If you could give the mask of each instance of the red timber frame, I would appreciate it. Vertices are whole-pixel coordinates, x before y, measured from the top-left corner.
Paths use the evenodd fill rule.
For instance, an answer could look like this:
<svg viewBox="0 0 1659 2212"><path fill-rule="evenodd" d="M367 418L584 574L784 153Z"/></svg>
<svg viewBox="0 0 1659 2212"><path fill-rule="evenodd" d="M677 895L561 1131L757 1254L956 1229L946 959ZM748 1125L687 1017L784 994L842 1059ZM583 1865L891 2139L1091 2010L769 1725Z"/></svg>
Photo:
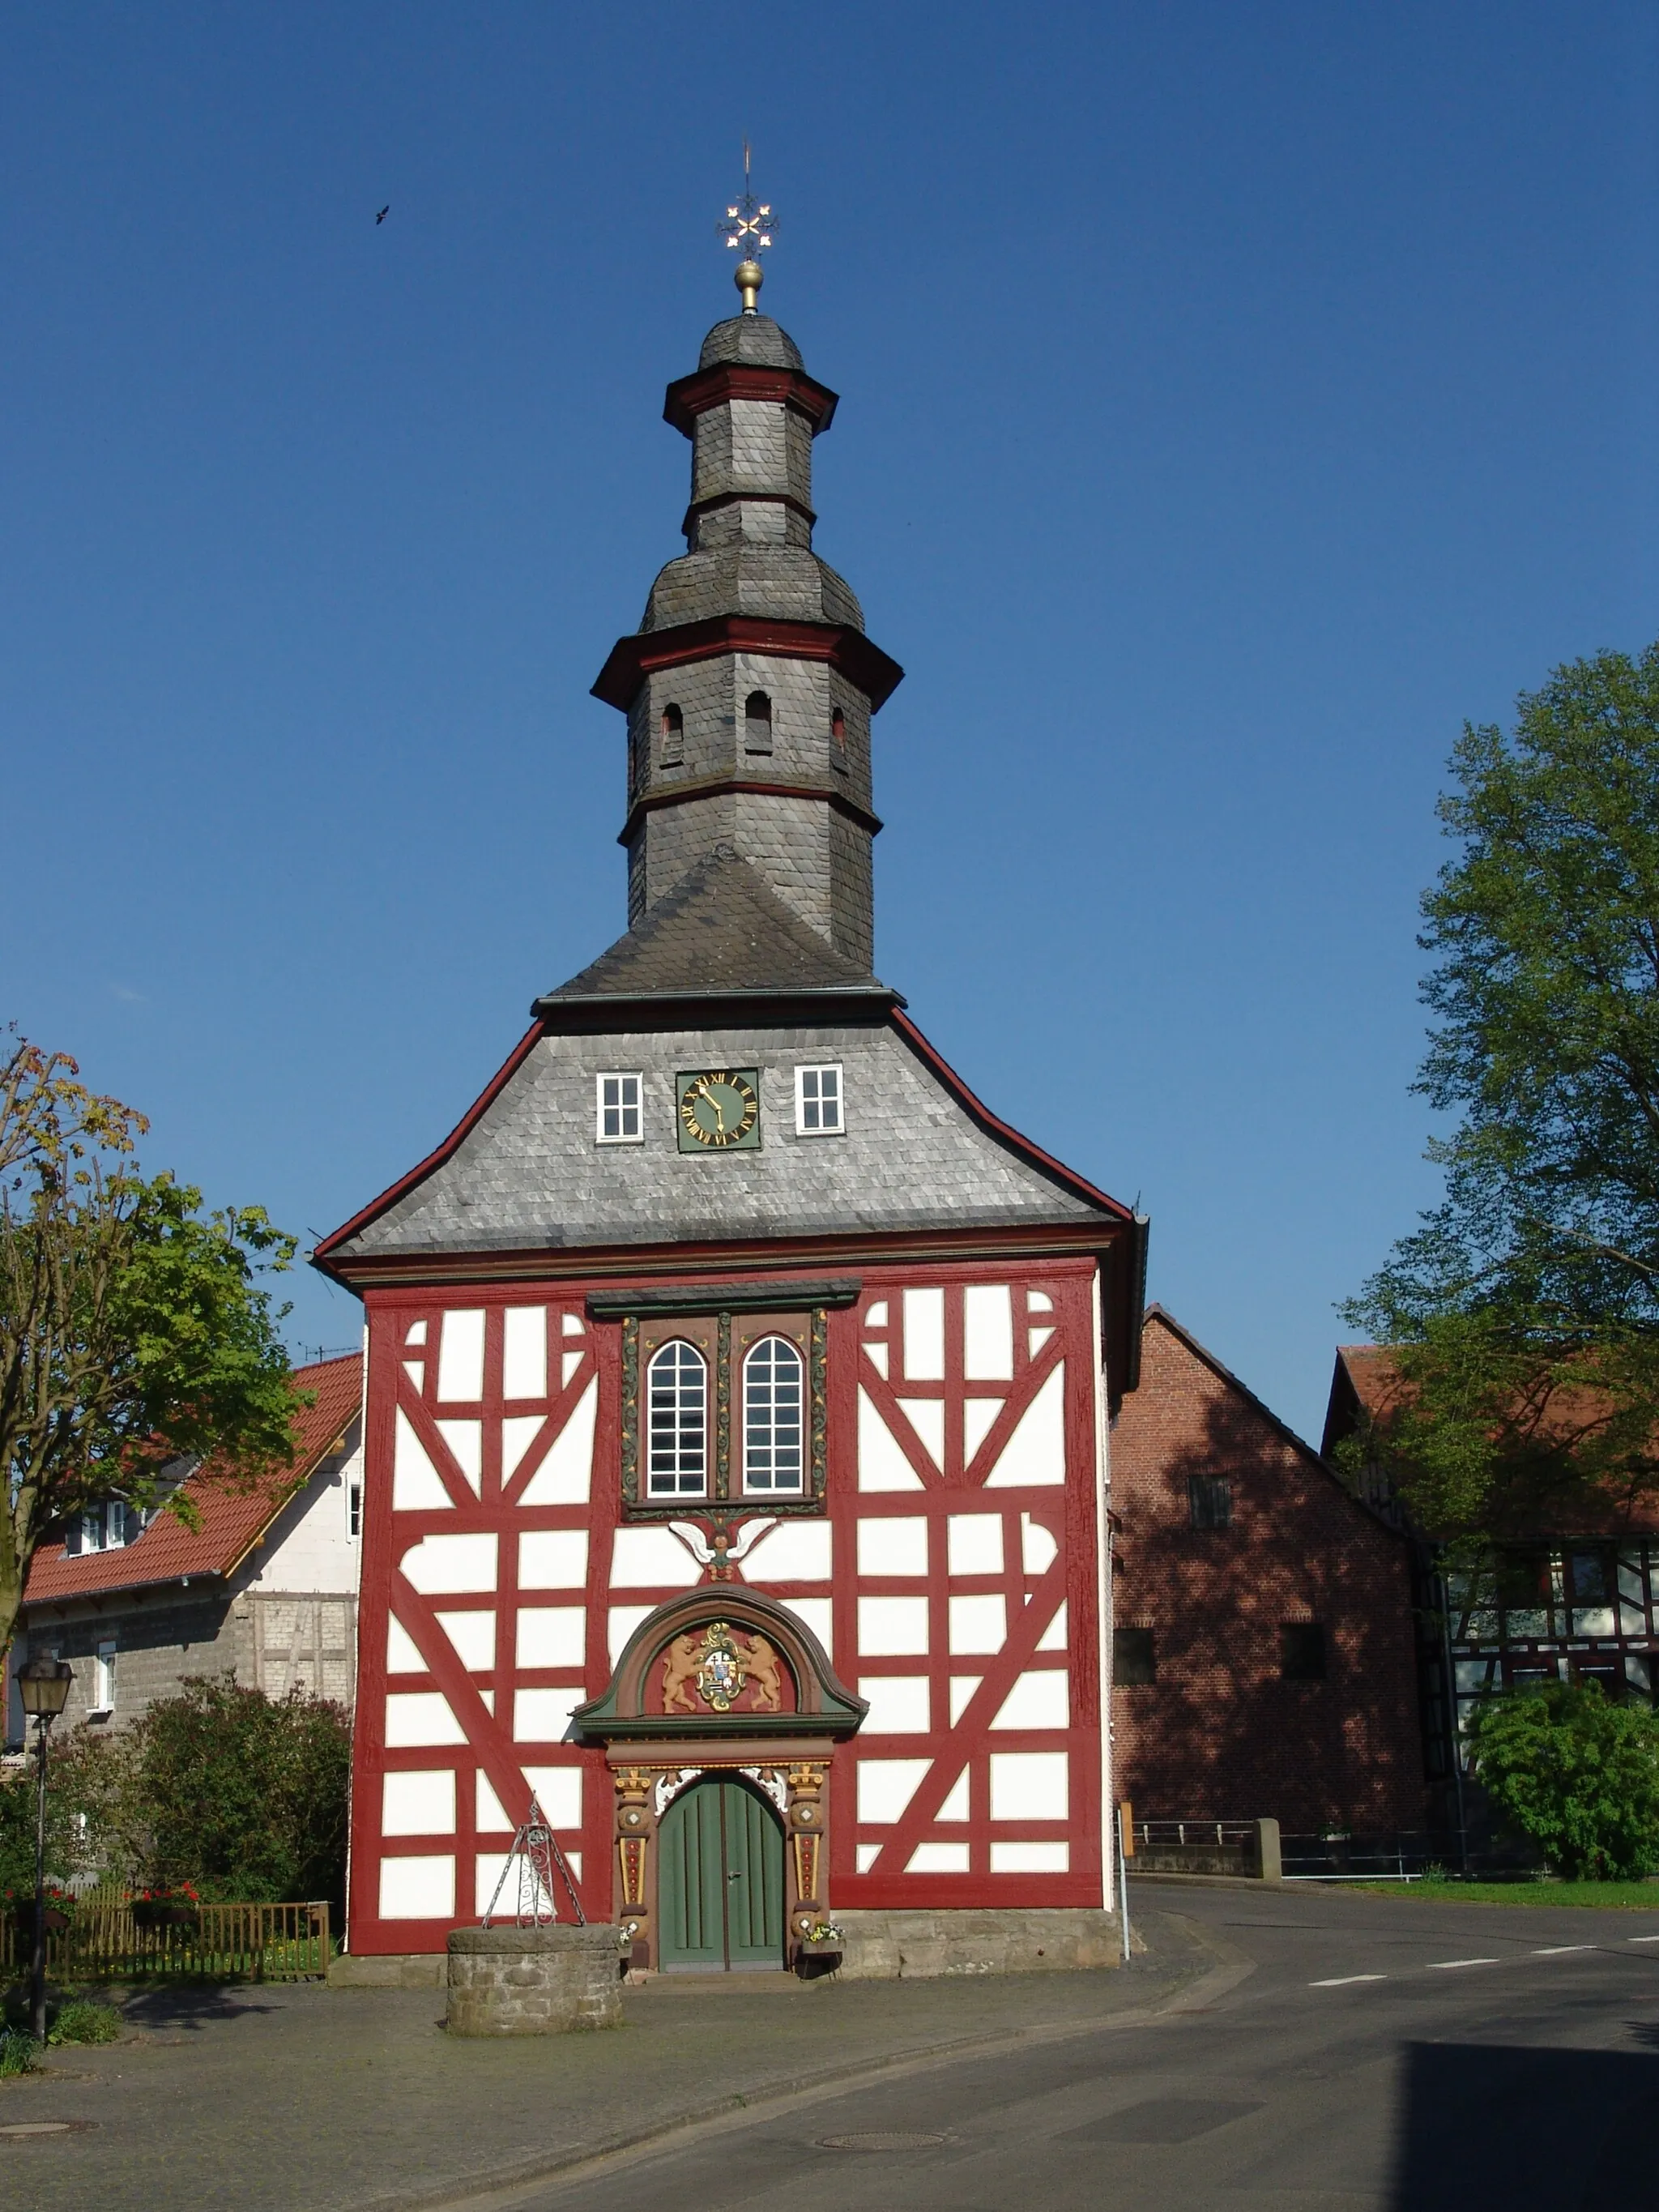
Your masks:
<svg viewBox="0 0 1659 2212"><path fill-rule="evenodd" d="M928 1724L884 1734L879 1698L860 1734L836 1750L827 1796L830 1903L850 1907L1099 1906L1103 1900L1101 1354L1099 1256L1056 1238L1054 1250L972 1257L838 1254L837 1272L860 1276L857 1303L828 1313L823 1410L832 1573L799 1582L768 1573L763 1535L736 1576L832 1632L831 1662L847 1685L925 1677ZM549 1808L593 1921L617 1913L616 1791L602 1749L514 1735L518 1693L544 1690L570 1707L605 1690L621 1642L643 1613L708 1577L690 1553L675 1580L612 1586L621 1505L623 1324L587 1314L589 1292L617 1293L617 1273L555 1280L522 1269L513 1280L369 1286L364 1533L349 1943L363 1954L440 1951L449 1929L479 1917L477 1858L499 1859L529 1804L526 1769L580 1773L581 1816L571 1826ZM454 1774L453 1832L382 1833L382 1803L388 1774ZM451 1910L381 1917L381 1866L435 1858L453 1863ZM436 1395L441 1330L455 1313L483 1314L481 1395L441 1404ZM545 1309L546 1393L532 1400L504 1396L506 1310ZM453 1535L495 1540L490 1588L434 1590L413 1547ZM553 1530L586 1537L582 1587L540 1588L520 1574L520 1538ZM969 1374L964 1319L969 1291L1007 1300L1007 1374ZM584 1608L580 1642L554 1663L520 1663L520 1609ZM589 1495L538 1502L536 1480L564 1437L564 1486L590 1389L597 1395ZM495 1663L465 1656L439 1615L492 1617ZM428 1741L387 1743L388 1694L425 1701ZM893 1597L907 1600L909 1650L860 1647ZM1006 1626L996 1649L958 1650L964 1599ZM406 1464L423 1461L435 1483L419 1503L393 1500L399 1416ZM1065 1709L1056 1716L1053 1680L1038 1720L1024 1725L1019 1702L1040 1674L1065 1676ZM776 1278L727 1249L708 1276L732 1285ZM925 1357L905 1341L906 1292L939 1342ZM722 1509L735 1540L769 1501L754 1498ZM632 1277L629 1288L686 1287L684 1261L676 1271ZM953 1518L974 1516L979 1562L964 1564ZM1042 1775L1050 1801L1021 1807L1017 1780ZM687 1499L684 1519L712 1527L711 1516Z"/></svg>

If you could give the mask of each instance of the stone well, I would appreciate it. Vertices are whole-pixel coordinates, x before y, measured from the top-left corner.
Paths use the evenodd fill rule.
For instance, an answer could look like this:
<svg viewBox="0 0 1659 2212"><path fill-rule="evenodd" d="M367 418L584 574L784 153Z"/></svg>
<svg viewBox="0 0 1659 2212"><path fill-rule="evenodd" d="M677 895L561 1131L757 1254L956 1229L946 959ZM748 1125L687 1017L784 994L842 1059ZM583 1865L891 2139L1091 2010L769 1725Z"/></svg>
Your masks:
<svg viewBox="0 0 1659 2212"><path fill-rule="evenodd" d="M511 1925L456 1929L448 1935L447 2026L450 2033L470 2036L553 2034L610 2027L621 2021L621 1983L617 1929L608 1924L525 1928Z"/></svg>

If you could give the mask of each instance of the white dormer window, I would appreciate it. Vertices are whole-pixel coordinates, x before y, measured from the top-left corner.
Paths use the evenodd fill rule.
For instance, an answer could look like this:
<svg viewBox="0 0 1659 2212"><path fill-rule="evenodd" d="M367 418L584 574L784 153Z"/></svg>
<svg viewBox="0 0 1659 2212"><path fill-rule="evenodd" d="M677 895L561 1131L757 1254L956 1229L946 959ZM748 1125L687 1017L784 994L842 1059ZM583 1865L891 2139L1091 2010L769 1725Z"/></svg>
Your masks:
<svg viewBox="0 0 1659 2212"><path fill-rule="evenodd" d="M800 1136L823 1136L844 1134L842 1068L839 1063L798 1066L796 1073L796 1131Z"/></svg>
<svg viewBox="0 0 1659 2212"><path fill-rule="evenodd" d="M598 1074L596 1091L596 1141L601 1144L642 1142L641 1092L643 1078L637 1073L605 1072Z"/></svg>

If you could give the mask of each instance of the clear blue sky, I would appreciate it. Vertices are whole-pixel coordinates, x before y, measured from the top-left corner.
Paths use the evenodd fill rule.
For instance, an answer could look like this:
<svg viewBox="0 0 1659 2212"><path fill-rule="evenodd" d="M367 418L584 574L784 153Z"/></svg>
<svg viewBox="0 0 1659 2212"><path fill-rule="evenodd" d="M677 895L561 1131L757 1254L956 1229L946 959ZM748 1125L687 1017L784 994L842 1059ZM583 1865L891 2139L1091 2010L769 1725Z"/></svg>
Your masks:
<svg viewBox="0 0 1659 2212"><path fill-rule="evenodd" d="M735 302L714 231L746 132L783 224L765 299L844 404L817 456L818 547L860 592L872 634L908 672L877 726L878 969L993 1107L1153 1218L1152 1291L1288 1419L1316 1434L1343 1297L1427 1201L1414 902L1441 859L1432 805L1461 720L1498 720L1559 660L1659 635L1659 15L1649 0L1541 4L802 6L185 5L8 7L0 23L0 717L7 863L0 1009L154 1117L148 1157L308 1235L335 1226L447 1131L522 1031L531 996L579 969L624 926L622 724L586 688L678 541L688 448L659 419L662 389ZM356 1304L302 1268L292 1278L295 1345L353 1341Z"/></svg>

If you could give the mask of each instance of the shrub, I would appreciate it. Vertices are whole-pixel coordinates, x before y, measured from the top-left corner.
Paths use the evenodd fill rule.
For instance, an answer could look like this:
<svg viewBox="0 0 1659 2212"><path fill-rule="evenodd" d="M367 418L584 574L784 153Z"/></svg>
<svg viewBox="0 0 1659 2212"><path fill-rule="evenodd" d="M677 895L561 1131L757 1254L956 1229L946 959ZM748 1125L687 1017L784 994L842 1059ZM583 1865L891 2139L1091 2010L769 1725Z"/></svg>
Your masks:
<svg viewBox="0 0 1659 2212"><path fill-rule="evenodd" d="M1646 1704L1610 1702L1596 1682L1575 1686L1559 1682L1493 1696L1477 1707L1472 1723L1474 1771L1504 1823L1533 1842L1553 1868L1571 1878L1601 1880L1645 1875L1659 1869L1659 1716Z"/></svg>
<svg viewBox="0 0 1659 2212"><path fill-rule="evenodd" d="M122 2031L122 2018L114 2007L88 2000L76 2000L60 2006L48 2034L50 2044L98 2045L117 2040Z"/></svg>
<svg viewBox="0 0 1659 2212"><path fill-rule="evenodd" d="M33 2038L27 2033L14 2030L0 2030L0 2079L13 2078L33 2071L36 2064L36 2047Z"/></svg>

